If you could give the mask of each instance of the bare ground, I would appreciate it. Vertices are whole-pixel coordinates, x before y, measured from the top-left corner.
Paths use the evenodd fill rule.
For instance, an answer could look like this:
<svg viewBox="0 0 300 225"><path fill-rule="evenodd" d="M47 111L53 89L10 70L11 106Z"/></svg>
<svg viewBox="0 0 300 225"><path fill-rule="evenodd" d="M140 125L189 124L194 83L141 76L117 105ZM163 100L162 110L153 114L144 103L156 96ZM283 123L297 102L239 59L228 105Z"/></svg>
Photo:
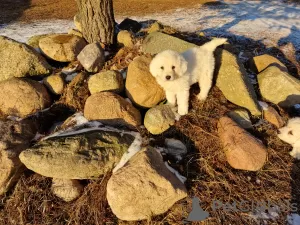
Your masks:
<svg viewBox="0 0 300 225"><path fill-rule="evenodd" d="M0 23L6 23L11 22L17 20L25 22L28 22L36 20L57 19L72 19L76 13L77 9L76 0L47 0L49 1L41 0L16 0L14 4L11 3L11 0L0 0L1 10L0 19ZM184 8L193 7L198 4L217 1L215 0L177 0L179 1L169 0L114 0L114 10L116 16L139 16L153 13L162 12L170 10L177 8Z"/></svg>

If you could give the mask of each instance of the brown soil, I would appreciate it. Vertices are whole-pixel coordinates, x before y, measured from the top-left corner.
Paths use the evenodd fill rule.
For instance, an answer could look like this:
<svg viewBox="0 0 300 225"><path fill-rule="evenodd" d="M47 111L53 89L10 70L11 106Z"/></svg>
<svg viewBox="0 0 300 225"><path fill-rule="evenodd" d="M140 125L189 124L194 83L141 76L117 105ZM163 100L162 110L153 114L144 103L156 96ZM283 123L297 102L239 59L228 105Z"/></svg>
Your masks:
<svg viewBox="0 0 300 225"><path fill-rule="evenodd" d="M49 1L41 0L16 0L13 5L10 0L0 0L1 10L0 20L0 24L10 22L16 20L27 22L37 20L54 19L72 19L75 14L77 10L77 6L75 0L47 0ZM114 0L114 6L115 16L137 16L166 11L171 10L177 8L183 8L194 7L199 4L217 1L215 0L176 0L178 1L170 0Z"/></svg>

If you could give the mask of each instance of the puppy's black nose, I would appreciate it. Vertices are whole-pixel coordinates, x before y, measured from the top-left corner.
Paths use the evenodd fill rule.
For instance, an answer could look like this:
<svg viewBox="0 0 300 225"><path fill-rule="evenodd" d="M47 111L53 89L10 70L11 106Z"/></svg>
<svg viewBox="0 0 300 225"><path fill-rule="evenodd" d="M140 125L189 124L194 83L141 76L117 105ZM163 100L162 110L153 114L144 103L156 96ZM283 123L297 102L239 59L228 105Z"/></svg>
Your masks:
<svg viewBox="0 0 300 225"><path fill-rule="evenodd" d="M281 131L279 130L277 130L277 134L281 134Z"/></svg>
<svg viewBox="0 0 300 225"><path fill-rule="evenodd" d="M167 75L169 76L166 76L166 79L169 80L171 79L171 76Z"/></svg>

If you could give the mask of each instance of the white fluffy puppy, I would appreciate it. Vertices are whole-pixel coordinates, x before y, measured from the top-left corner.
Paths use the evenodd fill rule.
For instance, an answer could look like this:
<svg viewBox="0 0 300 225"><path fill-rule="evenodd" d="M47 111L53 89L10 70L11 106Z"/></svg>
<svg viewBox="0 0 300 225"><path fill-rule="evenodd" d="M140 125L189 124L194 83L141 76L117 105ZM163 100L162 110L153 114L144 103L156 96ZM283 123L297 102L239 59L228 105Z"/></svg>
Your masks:
<svg viewBox="0 0 300 225"><path fill-rule="evenodd" d="M158 83L162 86L166 93L166 97L170 105L175 106L177 101L178 108L178 112L180 115L184 115L188 113L189 90L191 85L199 81L200 91L198 98L200 100L205 100L207 97L212 84L215 61L213 53L217 46L224 44L227 39L223 38L217 38L199 47L192 48L180 54L177 52L170 50L166 50L156 55L150 63L150 72L156 79Z"/></svg>
<svg viewBox="0 0 300 225"><path fill-rule="evenodd" d="M293 118L289 120L286 126L279 129L278 132L278 137L285 142L290 144L293 146L293 150L290 153L291 156L297 159L300 159L300 119L299 117L297 118Z"/></svg>

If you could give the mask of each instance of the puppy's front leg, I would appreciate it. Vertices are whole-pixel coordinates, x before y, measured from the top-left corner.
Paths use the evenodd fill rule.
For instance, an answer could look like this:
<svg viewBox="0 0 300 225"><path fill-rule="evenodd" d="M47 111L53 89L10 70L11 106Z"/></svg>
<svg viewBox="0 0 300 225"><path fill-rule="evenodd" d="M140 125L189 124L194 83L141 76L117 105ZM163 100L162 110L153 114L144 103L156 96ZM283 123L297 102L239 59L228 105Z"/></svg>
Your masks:
<svg viewBox="0 0 300 225"><path fill-rule="evenodd" d="M174 106L172 107L176 106L176 93L172 92L166 91L166 97L169 105Z"/></svg>
<svg viewBox="0 0 300 225"><path fill-rule="evenodd" d="M189 101L189 91L182 91L184 92L179 92L177 93L178 109L178 113L181 115L186 115L188 113Z"/></svg>

